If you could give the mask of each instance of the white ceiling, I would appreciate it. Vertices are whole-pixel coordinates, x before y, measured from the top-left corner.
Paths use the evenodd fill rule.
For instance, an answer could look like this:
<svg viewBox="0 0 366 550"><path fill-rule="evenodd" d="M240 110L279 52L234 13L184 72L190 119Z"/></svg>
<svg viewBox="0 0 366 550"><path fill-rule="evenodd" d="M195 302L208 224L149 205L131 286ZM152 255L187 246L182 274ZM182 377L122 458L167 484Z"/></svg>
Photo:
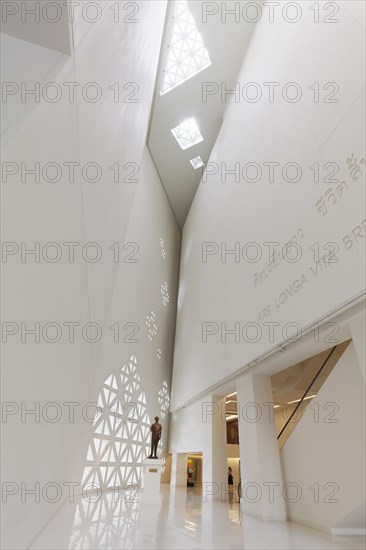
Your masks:
<svg viewBox="0 0 366 550"><path fill-rule="evenodd" d="M212 65L173 90L161 96L160 88L163 71L163 62L160 62L148 145L163 184L180 227L183 228L188 213L202 175L202 168L194 170L189 161L199 154L204 162L208 161L221 126L226 105L221 99L220 93L209 97L207 102L202 102L202 84L206 82L225 83L227 90L232 89L255 27L254 23L246 22L242 17L240 22L235 22L235 16L229 16L223 22L220 13L214 16L208 17L206 24L202 20L202 0L188 0L188 4L211 60ZM204 141L184 151L180 147L170 131L183 121L192 117L196 119ZM166 30L162 46L162 61L169 39L169 32L174 2L169 2Z"/></svg>

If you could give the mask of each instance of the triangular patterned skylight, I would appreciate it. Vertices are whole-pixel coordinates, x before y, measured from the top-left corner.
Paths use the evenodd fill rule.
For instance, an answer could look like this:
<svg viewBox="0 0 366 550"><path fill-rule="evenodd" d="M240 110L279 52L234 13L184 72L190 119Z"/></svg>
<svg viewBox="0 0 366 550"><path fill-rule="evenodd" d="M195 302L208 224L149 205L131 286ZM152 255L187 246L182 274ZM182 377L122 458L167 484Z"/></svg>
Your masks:
<svg viewBox="0 0 366 550"><path fill-rule="evenodd" d="M202 37L197 28L193 17L188 7L186 0L176 0L174 9L173 20L162 84L160 95L165 94L208 67L212 64L208 53L203 42Z"/></svg>
<svg viewBox="0 0 366 550"><path fill-rule="evenodd" d="M195 170L203 166L204 164L201 157L199 156L196 157L190 160L190 162L192 166Z"/></svg>
<svg viewBox="0 0 366 550"><path fill-rule="evenodd" d="M195 118L191 118L186 120L171 130L172 133L176 139L182 149L185 150L195 145L204 141L197 124Z"/></svg>

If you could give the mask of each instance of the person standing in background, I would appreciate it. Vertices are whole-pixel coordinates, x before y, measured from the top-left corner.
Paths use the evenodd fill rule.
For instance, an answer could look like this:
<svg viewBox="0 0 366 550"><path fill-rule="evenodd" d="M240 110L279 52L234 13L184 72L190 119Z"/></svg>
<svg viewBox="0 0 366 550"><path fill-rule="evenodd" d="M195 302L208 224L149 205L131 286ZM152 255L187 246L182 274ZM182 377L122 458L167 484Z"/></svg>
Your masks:
<svg viewBox="0 0 366 550"><path fill-rule="evenodd" d="M228 484L229 486L233 486L234 482L233 480L232 469L230 466L228 469Z"/></svg>
<svg viewBox="0 0 366 550"><path fill-rule="evenodd" d="M234 483L232 469L231 467L228 467L228 477L229 495L229 499L230 501L233 499L233 495Z"/></svg>

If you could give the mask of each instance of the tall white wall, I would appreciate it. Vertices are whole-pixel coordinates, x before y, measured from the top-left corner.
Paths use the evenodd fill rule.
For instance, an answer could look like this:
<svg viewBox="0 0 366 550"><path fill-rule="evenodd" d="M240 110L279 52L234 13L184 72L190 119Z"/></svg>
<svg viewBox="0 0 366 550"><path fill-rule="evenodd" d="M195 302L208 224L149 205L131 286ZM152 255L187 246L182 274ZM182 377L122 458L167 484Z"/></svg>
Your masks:
<svg viewBox="0 0 366 550"><path fill-rule="evenodd" d="M71 56L61 55L4 35L3 50L10 59L16 42L17 62L4 79L21 83L26 73L26 84L57 82L63 91L62 98L53 104L41 98L39 103L29 98L22 104L20 94L13 99L3 136L2 162L12 162L19 170L2 183L2 236L4 242L12 242L13 253L3 264L3 332L11 326L15 333L3 342L2 400L7 403L3 417L2 480L9 483L7 503L3 505L3 545L8 548L26 547L69 494L65 482L81 483L93 430L90 421L81 412L84 405L97 400L105 380L120 369L134 353L146 406L146 419L161 413L158 395L165 381L170 385L180 233L145 144L167 2L138 2L137 23L123 22L121 18L128 15L122 4L119 23L115 22L108 3L103 1L103 15L97 23L86 25L82 17L76 17L73 28L74 50ZM62 177L55 184L28 174L22 183L20 162L32 169L37 161L43 167L51 161L62 167ZM22 241L28 249L51 242L58 243L63 254L55 264L41 256L39 263L29 254L23 262L20 251ZM64 162L98 163L103 174L99 182L86 181L78 167L71 183ZM81 246L90 241L96 242L103 255L97 263L89 263L80 254ZM78 91L89 82L96 82L102 89L102 98L94 103L86 101ZM92 343L82 336L81 328L91 322L97 324L103 336ZM158 333L150 342L146 325L146 315L155 311ZM46 323L58 323L62 332L58 342L49 343L56 333L54 325L46 335L41 332ZM58 483L63 491L58 499L54 489L46 497L41 493L46 483ZM74 102L69 101L64 82L79 82ZM81 243L75 249L75 262L70 262L65 242ZM40 322L40 339L23 331L20 323L31 329ZM160 287L166 281L171 300L164 306ZM21 415L21 410L35 408L39 402L40 416ZM39 60L30 65L24 52L31 47ZM109 167L118 162L120 166L119 182L114 182L114 173ZM64 323L77 323L73 342ZM121 85L119 102L109 88L117 82ZM163 452L168 444L167 415L164 420ZM119 343L114 341L115 331L109 328L113 323L120 323ZM108 248L119 242L120 259L114 262L114 251ZM38 484L41 498L24 493ZM133 91L138 102L128 103L125 97ZM127 342L132 327L125 324L132 323L136 342ZM70 419L70 402L76 403L74 421ZM134 251L138 263L128 263ZM162 237L164 241L165 259L159 242ZM62 417L55 422L50 420L60 413ZM51 402L57 405L44 409L44 405ZM157 355L157 348L161 349L161 360ZM87 338L96 336L92 329Z"/></svg>
<svg viewBox="0 0 366 550"><path fill-rule="evenodd" d="M364 529L364 515L353 513L365 507L365 420L364 385L354 345L351 342L302 418L281 450L284 480L288 485L287 511L289 519L324 529L335 528L339 525L346 529Z"/></svg>
<svg viewBox="0 0 366 550"><path fill-rule="evenodd" d="M223 124L185 224L183 234L172 392L172 449L182 453L191 450L203 451L210 446L212 426L202 421L201 408L209 393L232 393L240 368L250 365L243 378L244 386L247 373L272 374L349 338L354 338L352 365L347 371L347 389L358 385L358 399L352 403L342 396L344 407L340 411L341 424L328 432L326 440L335 454L341 446L345 472L333 476L335 481L352 478L352 488L362 476L358 459L352 458L352 470L347 471L346 453L353 454L353 442L346 446L336 431L342 429L356 412L355 403L362 409L365 400L360 388L364 354L364 321L351 309L326 329L320 321L319 331L309 334L280 352L278 348L286 337L285 324L294 322L299 331L336 312L363 294L365 289L364 154L364 3L350 1L339 3L338 23L327 23L323 12L317 24L307 3L302 3L302 16L297 23L287 23L278 11L273 23L266 7L263 11L237 79L238 95L232 95L226 110ZM318 520L313 517L322 506L313 506L310 515L303 502L301 510L290 509L290 517L296 517L325 528L336 524L336 519L327 517L331 505L321 510ZM299 257L297 262L271 261L266 243L278 243L278 251L290 241L298 243ZM309 429L304 439L291 440L301 426L301 421L285 445L291 444L298 464L314 450ZM287 163L298 163L303 177L296 183L286 182L281 172ZM302 91L298 102L287 102L282 92L291 81ZM346 493L342 513L358 516L352 507L358 503ZM352 428L361 458L361 421L358 417ZM288 470L284 472L286 480L298 481L301 470L292 465ZM330 263L322 261L328 243L333 243L336 255ZM268 163L280 163L273 182L269 181ZM340 366L333 376L341 372L337 397L345 382L346 370ZM241 466L245 463L244 444L250 448L256 441L241 441ZM338 89L335 103L325 103L327 94ZM263 362L255 360L276 347L278 351ZM274 101L269 100L267 82L274 85ZM256 176L255 164L263 173L256 183L247 180ZM312 460L311 474L316 482L318 464ZM257 102L249 102L258 89L262 96ZM203 338L204 322L213 334ZM316 183L313 169L320 168L320 181ZM320 87L319 102L314 95L316 81ZM207 258L203 258L203 243L209 243ZM264 323L273 323L273 337ZM330 180L332 166L339 171ZM321 474L325 469L325 462L320 461ZM259 260L250 262L259 252ZM246 243L255 244L245 250Z"/></svg>
<svg viewBox="0 0 366 550"><path fill-rule="evenodd" d="M139 382L128 398L121 400L122 406L129 402L134 404L135 409L120 411L126 422L131 414L150 425L157 414L163 427L161 454L166 454L169 436L169 411L174 340L180 245L180 233L149 152L146 147L141 166L140 181L136 191L126 234L126 242L138 244L138 250L131 246L127 251L138 262L121 264L116 280L106 323L107 331L100 348L92 393L92 401L97 402L104 383L112 375L119 376L122 367L135 355ZM132 462L135 468L147 454L144 442L145 430L134 434L132 423L131 434L125 434L123 439L130 439L138 446L131 458L125 456L121 458L110 456L108 460L110 468L122 469L122 480L112 478L109 485L140 481L140 468L134 477L129 474L130 470L126 463ZM90 456L90 443L95 435L94 426L83 433L84 459L75 472L78 480L84 467L91 465L95 473L98 469L101 453ZM145 319L153 313L156 334L151 335ZM118 438L119 422L115 423L112 415L113 441ZM170 301L164 303L161 288L166 282ZM147 420L143 418L144 412L139 409L146 403ZM117 322L119 326L119 342L115 341ZM97 473L93 480L97 485L101 478ZM130 377L125 386L137 382ZM103 428L105 438L109 440L109 434ZM160 244L161 238L164 242L164 252ZM150 443L150 434L148 429L147 439ZM145 396L140 399L141 391ZM118 443L115 449L118 454Z"/></svg>
<svg viewBox="0 0 366 550"><path fill-rule="evenodd" d="M364 114L364 87L363 70L364 34L361 2L339 2L338 23L327 23L323 12L318 23L314 22L313 12L304 3L302 16L297 23L286 22L279 13L272 24L269 19L268 8L264 9L238 77L239 98L232 96L226 112L223 125L197 193L184 228L183 237L172 402L173 409L179 408L283 341L287 323L294 323L302 329L364 293L365 269L364 175L365 171L363 126ZM291 240L298 243L298 248L291 251L299 261L276 261L269 265L269 249L264 243L278 243L278 251ZM285 182L281 171L287 163L298 163L303 177L296 183ZM254 184L244 180L245 166L251 161L262 169L262 178ZM295 81L299 100L294 103L286 99L286 85ZM269 183L268 163L280 163L273 182ZM212 254L202 259L202 243L210 243ZM337 254L326 264L320 258L334 249ZM273 103L269 99L268 82L275 82ZM215 334L203 338L204 323L211 323L209 329ZM320 183L314 183L314 164L320 168ZM236 184L234 174L225 174L225 169L240 171L240 180ZM257 177L254 166L247 171L247 179ZM339 169L330 181L332 166L326 163L335 163ZM262 97L256 102L249 102L259 88ZM275 323L274 338L264 323ZM313 95L316 81L320 87L320 99ZM327 103L333 90L339 90L332 97L338 102ZM256 83L258 88L245 89L247 83ZM236 248L238 254L219 254ZM224 334L225 327L237 334ZM245 251L245 243L256 243ZM291 169L286 177L294 178Z"/></svg>
<svg viewBox="0 0 366 550"><path fill-rule="evenodd" d="M202 496L204 501L214 499L225 499L227 479L227 455L226 434L225 407L222 396L213 396L208 394L187 407L171 414L169 450L172 454L172 469L171 482L173 486L181 484L183 479L182 464L182 457L191 453L202 453ZM186 466L185 468L185 480L186 478Z"/></svg>

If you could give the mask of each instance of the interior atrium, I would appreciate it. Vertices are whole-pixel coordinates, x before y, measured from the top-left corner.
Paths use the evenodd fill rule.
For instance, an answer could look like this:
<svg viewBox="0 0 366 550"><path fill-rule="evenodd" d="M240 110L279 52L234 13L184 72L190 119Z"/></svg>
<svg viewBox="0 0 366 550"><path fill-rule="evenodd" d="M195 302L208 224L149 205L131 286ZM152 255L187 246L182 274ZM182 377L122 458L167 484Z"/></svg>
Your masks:
<svg viewBox="0 0 366 550"><path fill-rule="evenodd" d="M2 548L11 550L189 549L359 550L365 548L365 239L365 2L361 0L278 1L128 0L1 0L1 112L2 348L1 399Z"/></svg>

